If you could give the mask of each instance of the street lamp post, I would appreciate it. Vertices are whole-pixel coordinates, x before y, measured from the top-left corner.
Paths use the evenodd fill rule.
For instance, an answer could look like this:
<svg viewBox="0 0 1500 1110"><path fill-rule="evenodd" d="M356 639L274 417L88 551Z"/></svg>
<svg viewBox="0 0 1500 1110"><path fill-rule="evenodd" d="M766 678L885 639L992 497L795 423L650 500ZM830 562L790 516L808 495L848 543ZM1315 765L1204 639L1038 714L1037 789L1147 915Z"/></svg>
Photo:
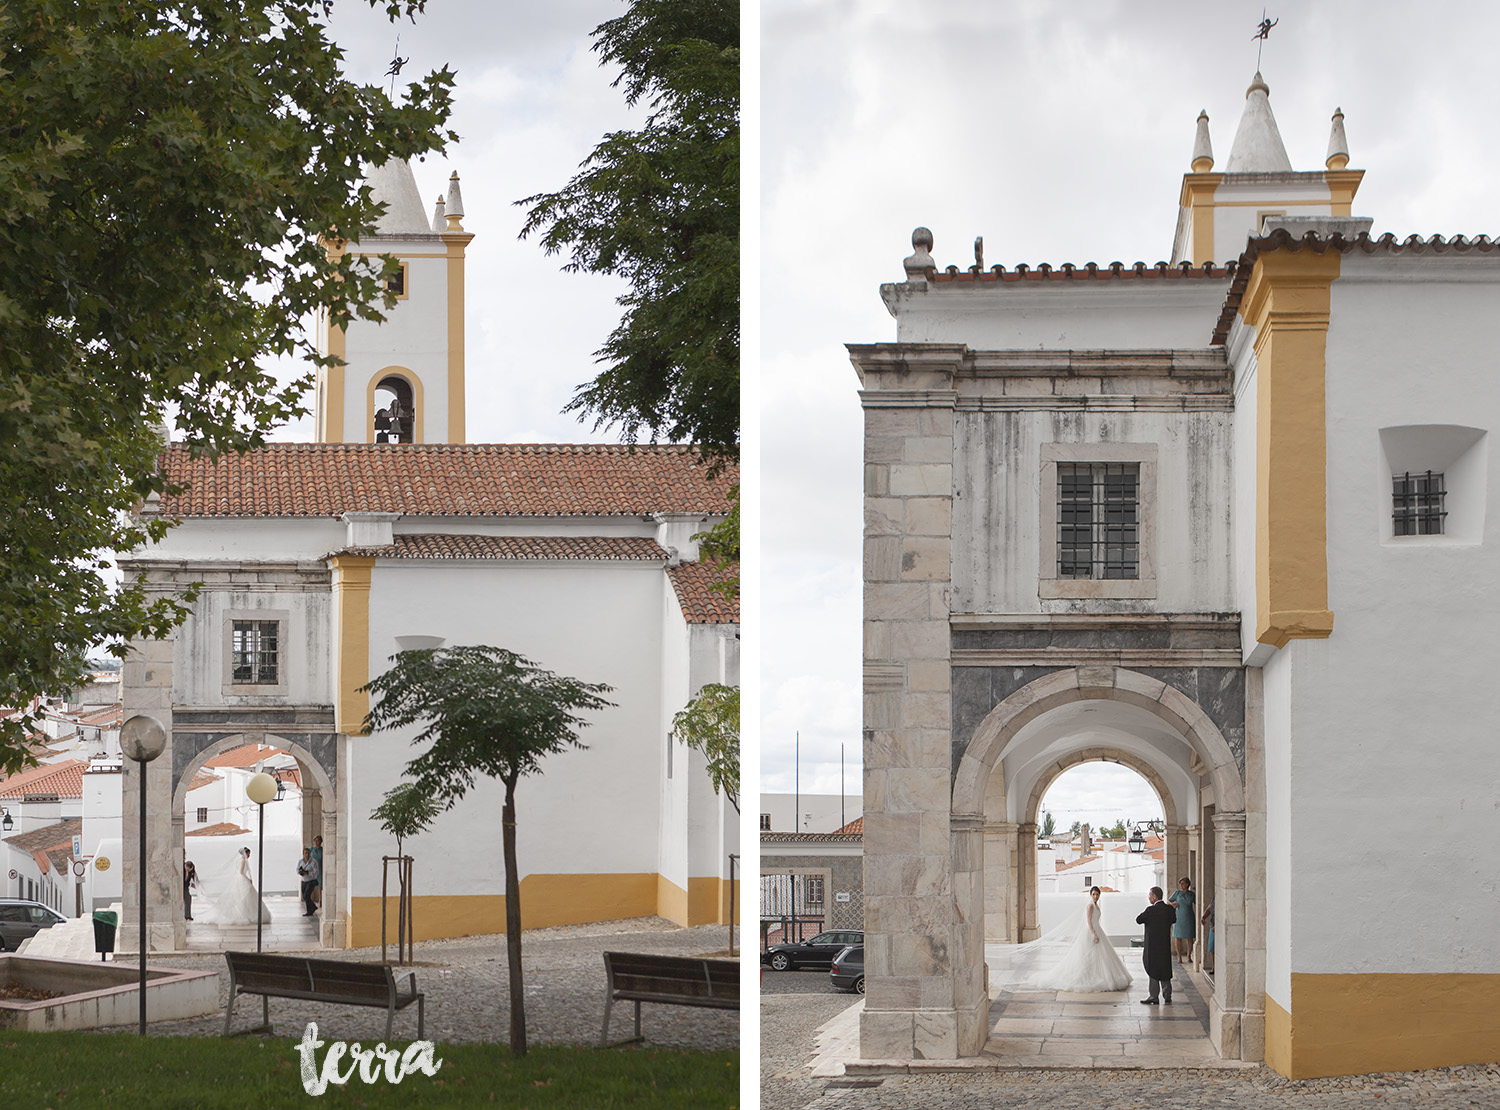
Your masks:
<svg viewBox="0 0 1500 1110"><path fill-rule="evenodd" d="M143 1037L146 1033L147 1004L146 1000L147 956L148 941L146 883L147 873L146 836L147 801L146 780L146 765L163 753L166 741L166 730L162 723L154 717L142 714L133 716L123 723L120 738L122 753L139 764L138 775L140 784L138 817L139 845L137 876L139 891L139 1032Z"/></svg>
<svg viewBox="0 0 1500 1110"><path fill-rule="evenodd" d="M249 779L246 786L246 794L259 808L258 877L256 887L257 904L255 908L256 922L256 953L262 952L264 868L264 809L266 804L279 796L277 779L264 772L259 772ZM263 995L263 1028L269 1031L268 997Z"/></svg>

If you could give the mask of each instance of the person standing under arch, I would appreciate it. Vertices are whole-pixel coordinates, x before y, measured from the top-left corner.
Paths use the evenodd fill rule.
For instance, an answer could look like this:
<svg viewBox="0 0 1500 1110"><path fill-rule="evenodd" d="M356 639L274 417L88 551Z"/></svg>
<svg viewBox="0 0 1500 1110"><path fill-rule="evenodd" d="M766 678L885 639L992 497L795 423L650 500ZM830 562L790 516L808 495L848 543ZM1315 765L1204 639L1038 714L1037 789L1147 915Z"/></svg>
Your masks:
<svg viewBox="0 0 1500 1110"><path fill-rule="evenodd" d="M1162 901L1162 888L1153 886L1149 893L1150 904L1136 919L1136 923L1144 925L1143 965L1149 980L1149 998L1140 1000L1142 1004L1157 1005L1159 992L1165 1004L1171 1004L1173 970L1172 965L1171 931L1176 918L1176 910L1172 905Z"/></svg>
<svg viewBox="0 0 1500 1110"><path fill-rule="evenodd" d="M1191 963L1192 949L1196 935L1195 895L1191 888L1191 880L1185 876L1179 880L1178 888L1168 899L1176 908L1176 919L1172 928L1172 935L1177 954L1179 964Z"/></svg>

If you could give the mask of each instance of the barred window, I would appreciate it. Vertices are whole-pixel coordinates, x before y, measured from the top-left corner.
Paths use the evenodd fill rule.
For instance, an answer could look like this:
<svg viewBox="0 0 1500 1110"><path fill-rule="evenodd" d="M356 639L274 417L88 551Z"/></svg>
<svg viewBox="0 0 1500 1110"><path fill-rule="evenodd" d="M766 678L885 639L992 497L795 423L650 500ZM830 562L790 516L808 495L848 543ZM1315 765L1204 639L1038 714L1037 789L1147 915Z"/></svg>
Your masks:
<svg viewBox="0 0 1500 1110"><path fill-rule="evenodd" d="M760 831L771 831L771 813L760 813Z"/></svg>
<svg viewBox="0 0 1500 1110"><path fill-rule="evenodd" d="M1395 536L1444 535L1445 506L1444 474L1427 471L1418 475L1408 472L1393 476L1393 520Z"/></svg>
<svg viewBox="0 0 1500 1110"><path fill-rule="evenodd" d="M196 812L196 820L200 823L207 823L208 819L208 807L197 807Z"/></svg>
<svg viewBox="0 0 1500 1110"><path fill-rule="evenodd" d="M804 885L805 901L808 906L822 906L824 899L824 878L820 876L804 876Z"/></svg>
<svg viewBox="0 0 1500 1110"><path fill-rule="evenodd" d="M1140 573L1140 466L1136 463L1059 463L1057 467L1058 521L1058 577L1089 579L1137 579Z"/></svg>
<svg viewBox="0 0 1500 1110"><path fill-rule="evenodd" d="M232 626L232 683L239 685L276 685L278 681L279 651L279 621L233 621Z"/></svg>

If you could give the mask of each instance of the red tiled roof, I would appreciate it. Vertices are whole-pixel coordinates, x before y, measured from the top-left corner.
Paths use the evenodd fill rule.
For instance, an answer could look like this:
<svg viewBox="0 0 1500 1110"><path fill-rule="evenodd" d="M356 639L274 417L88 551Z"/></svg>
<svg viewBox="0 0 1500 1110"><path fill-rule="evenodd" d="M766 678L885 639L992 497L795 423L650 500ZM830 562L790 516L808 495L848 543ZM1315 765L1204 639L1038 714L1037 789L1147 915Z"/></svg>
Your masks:
<svg viewBox="0 0 1500 1110"><path fill-rule="evenodd" d="M1215 269L1212 262L1197 266L1185 262L1175 265L1160 261L1152 265L1139 261L1130 266L1117 261L1103 266L1092 261L1083 265L1064 263L1059 266L1043 263L1034 267L1023 263L1010 270L1000 264L982 272L975 267L964 270L952 266L929 273L928 278L936 283L959 282L1021 282L1148 278L1224 280L1234 275L1237 263L1232 261Z"/></svg>
<svg viewBox="0 0 1500 1110"><path fill-rule="evenodd" d="M862 816L848 823L840 828L835 830L835 834L844 834L863 835Z"/></svg>
<svg viewBox="0 0 1500 1110"><path fill-rule="evenodd" d="M117 702L113 705L76 715L77 722L92 727L103 727L113 724L121 723L123 716L123 709L122 704Z"/></svg>
<svg viewBox="0 0 1500 1110"><path fill-rule="evenodd" d="M27 795L44 794L55 794L61 797L82 797L82 770L88 766L88 760L71 760L63 762L48 764L26 770L0 781L0 798L21 798Z"/></svg>
<svg viewBox="0 0 1500 1110"><path fill-rule="evenodd" d="M727 597L712 587L739 575L737 563L722 571L714 564L706 562L686 562L666 569L685 619L690 624L719 624L739 622L738 596Z"/></svg>
<svg viewBox="0 0 1500 1110"><path fill-rule="evenodd" d="M382 558L415 559L530 560L638 561L661 562L668 557L667 552L652 539L643 537L494 536L442 534L398 534L393 545L347 549L341 553Z"/></svg>
<svg viewBox="0 0 1500 1110"><path fill-rule="evenodd" d="M194 777L187 788L189 792L216 783L220 781L220 777L204 769L200 769Z"/></svg>
<svg viewBox="0 0 1500 1110"><path fill-rule="evenodd" d="M23 833L15 834L5 838L6 844L23 851L36 852L66 846L71 853L71 840L74 835L82 835L82 818L74 818Z"/></svg>
<svg viewBox="0 0 1500 1110"><path fill-rule="evenodd" d="M1089 863L1097 861L1100 857L1096 855L1089 855L1073 861L1056 863L1055 868L1056 871L1061 871L1080 866Z"/></svg>
<svg viewBox="0 0 1500 1110"><path fill-rule="evenodd" d="M275 756L288 754L277 748L251 743L229 750L211 758L204 763L203 767L231 767L240 768L253 767L257 762L270 759Z"/></svg>
<svg viewBox="0 0 1500 1110"><path fill-rule="evenodd" d="M249 829L242 828L231 822L221 822L187 832L184 836L234 836L249 833Z"/></svg>
<svg viewBox="0 0 1500 1110"><path fill-rule="evenodd" d="M168 480L189 487L185 493L160 499L162 515L192 517L337 517L349 511L395 512L410 515L451 516L634 516L658 512L724 514L729 510L728 491L738 480L737 467L727 465L718 479L710 482L695 450L684 446L531 445L270 444L259 450L212 460L191 457L186 445L169 445L161 455L161 469Z"/></svg>

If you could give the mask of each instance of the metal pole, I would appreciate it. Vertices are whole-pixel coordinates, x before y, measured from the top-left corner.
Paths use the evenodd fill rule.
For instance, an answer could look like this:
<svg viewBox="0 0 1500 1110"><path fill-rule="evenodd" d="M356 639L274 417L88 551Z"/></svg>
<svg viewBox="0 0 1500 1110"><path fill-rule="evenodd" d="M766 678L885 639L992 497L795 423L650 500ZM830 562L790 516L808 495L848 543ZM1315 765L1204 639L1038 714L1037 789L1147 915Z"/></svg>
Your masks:
<svg viewBox="0 0 1500 1110"><path fill-rule="evenodd" d="M736 865L739 858L737 854L730 854L729 915L729 950L732 956L735 951L734 931L735 919L735 889Z"/></svg>
<svg viewBox="0 0 1500 1110"><path fill-rule="evenodd" d="M261 953L262 947L264 868L264 813L265 803L259 803L259 832L258 836L259 856L255 914L257 921L257 954ZM263 1011L262 1027L266 1030L270 1030L269 1013L269 996L262 995Z"/></svg>
<svg viewBox="0 0 1500 1110"><path fill-rule="evenodd" d="M801 832L800 801L800 729L795 733L794 780L794 808L792 832Z"/></svg>
<svg viewBox="0 0 1500 1110"><path fill-rule="evenodd" d="M841 817L840 828L843 828L847 823L845 817L845 743L841 740Z"/></svg>
<svg viewBox="0 0 1500 1110"><path fill-rule="evenodd" d="M139 1032L142 1037L146 1035L147 1008L146 997L147 910L146 905L146 816L147 808L146 771L147 763L141 760L138 764L140 783L140 793L138 817L139 843L139 856L138 879L140 896L139 989Z"/></svg>

